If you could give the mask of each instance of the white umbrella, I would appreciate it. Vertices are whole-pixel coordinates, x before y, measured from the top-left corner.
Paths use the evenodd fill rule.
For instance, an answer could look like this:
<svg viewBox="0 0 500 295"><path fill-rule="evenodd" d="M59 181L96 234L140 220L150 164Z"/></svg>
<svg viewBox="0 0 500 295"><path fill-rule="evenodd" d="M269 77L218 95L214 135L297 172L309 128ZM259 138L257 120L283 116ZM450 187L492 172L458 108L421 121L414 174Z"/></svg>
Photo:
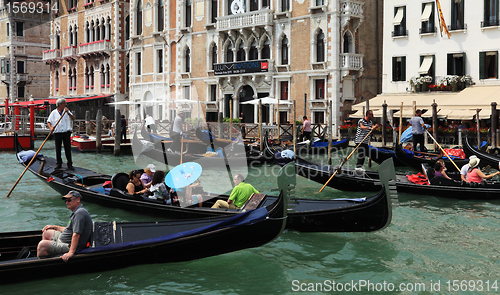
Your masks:
<svg viewBox="0 0 500 295"><path fill-rule="evenodd" d="M244 102L240 103L243 104L247 104L258 105L259 103L259 99L262 103L263 104L278 104L278 101L280 105L290 105L293 103L287 100L279 100L268 97L262 97L264 98L259 98Z"/></svg>

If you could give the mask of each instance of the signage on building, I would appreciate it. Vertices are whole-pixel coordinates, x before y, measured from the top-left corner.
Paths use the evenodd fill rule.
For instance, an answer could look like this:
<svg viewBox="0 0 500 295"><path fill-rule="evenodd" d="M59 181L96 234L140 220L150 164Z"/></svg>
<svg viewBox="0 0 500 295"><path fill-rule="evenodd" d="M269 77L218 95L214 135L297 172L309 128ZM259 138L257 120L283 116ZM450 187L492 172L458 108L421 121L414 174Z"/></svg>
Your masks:
<svg viewBox="0 0 500 295"><path fill-rule="evenodd" d="M240 74L249 73L264 72L268 72L268 61L248 61L244 62L238 62L230 63L214 64L214 75L227 75Z"/></svg>

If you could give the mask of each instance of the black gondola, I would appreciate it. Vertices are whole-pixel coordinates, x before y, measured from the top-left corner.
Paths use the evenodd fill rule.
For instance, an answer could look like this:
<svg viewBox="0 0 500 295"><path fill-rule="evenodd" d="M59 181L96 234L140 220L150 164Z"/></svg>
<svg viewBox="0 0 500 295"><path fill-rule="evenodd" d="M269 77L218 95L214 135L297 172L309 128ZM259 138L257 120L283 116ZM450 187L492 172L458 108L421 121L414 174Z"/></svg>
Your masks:
<svg viewBox="0 0 500 295"><path fill-rule="evenodd" d="M463 147L463 149L467 157L469 157L473 155L477 156L481 161L480 162L480 166L483 167L488 165L494 169L498 169L500 165L500 158L498 155L492 154L479 150L476 148L470 145L468 138L469 137L465 137Z"/></svg>
<svg viewBox="0 0 500 295"><path fill-rule="evenodd" d="M405 166L405 164L400 161L396 156L395 151L392 149L382 148L369 145L369 158L375 162L379 164L390 158L392 158L394 162L394 166Z"/></svg>
<svg viewBox="0 0 500 295"><path fill-rule="evenodd" d="M424 185L410 182L405 174L396 174L396 185L398 193L402 192L414 194L442 197L461 199L500 199L500 183L496 182L476 184L472 184L447 180L440 178L431 179L432 184ZM333 178L328 184L328 186L337 189L347 191L376 191L380 190L380 178L381 172L356 170L343 167ZM324 184L333 174L337 167L319 164L300 157L295 158L296 168L296 173L301 176L322 184Z"/></svg>
<svg viewBox="0 0 500 295"><path fill-rule="evenodd" d="M438 158L426 155L420 155L416 156L414 152L403 149L401 145L397 144L395 148L396 158L406 165L420 171L423 163L432 167L433 167ZM443 157L446 167L448 171L455 171L460 172L457 169L449 159L445 157ZM456 158L452 160L458 167L459 169L464 165L468 163L468 159L462 159Z"/></svg>
<svg viewBox="0 0 500 295"><path fill-rule="evenodd" d="M55 159L46 157L43 161L39 159L35 160L28 169L40 179L62 195L71 190L76 190L81 193L85 201L115 208L120 208L150 215L160 216L164 218L175 218L180 219L239 214L242 210L217 210L209 208L217 198L227 199L228 196L220 196L203 202L203 207L183 207L167 205L162 201L133 196L123 192L119 187L120 179L125 178L125 185L128 181L128 176L121 173L110 176L75 166L75 171L67 170L54 170L56 163ZM379 189L378 193L363 200L316 200L300 198L293 198L288 200L289 206L293 207L289 214L287 225L287 229L309 232L366 232L380 230L389 225L391 221L392 208L388 195L384 189ZM277 197L266 196L260 206L267 206L273 203ZM108 192L102 188L102 184L107 181L117 184ZM288 176L295 175L292 171Z"/></svg>
<svg viewBox="0 0 500 295"><path fill-rule="evenodd" d="M60 256L41 258L36 257L37 245L41 238L41 231L14 232L0 233L0 284L9 283L90 272L96 272L142 264L180 262L218 255L248 248L259 247L277 238L285 227L287 211L285 198L281 197L276 199L272 206L250 210L240 214L214 218L208 218L193 220L186 220L151 222L94 222L90 247L80 251L65 263ZM29 257L17 257L25 246L29 248Z"/></svg>

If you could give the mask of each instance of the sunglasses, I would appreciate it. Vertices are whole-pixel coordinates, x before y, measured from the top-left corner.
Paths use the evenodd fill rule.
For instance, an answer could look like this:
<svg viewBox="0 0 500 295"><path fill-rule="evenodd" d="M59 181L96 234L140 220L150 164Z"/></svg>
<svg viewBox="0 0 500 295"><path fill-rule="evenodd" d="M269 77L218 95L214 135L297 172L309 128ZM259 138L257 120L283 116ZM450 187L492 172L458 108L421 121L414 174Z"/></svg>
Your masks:
<svg viewBox="0 0 500 295"><path fill-rule="evenodd" d="M67 203L68 203L74 200L75 199L77 198L68 198L70 199L65 199L64 202Z"/></svg>

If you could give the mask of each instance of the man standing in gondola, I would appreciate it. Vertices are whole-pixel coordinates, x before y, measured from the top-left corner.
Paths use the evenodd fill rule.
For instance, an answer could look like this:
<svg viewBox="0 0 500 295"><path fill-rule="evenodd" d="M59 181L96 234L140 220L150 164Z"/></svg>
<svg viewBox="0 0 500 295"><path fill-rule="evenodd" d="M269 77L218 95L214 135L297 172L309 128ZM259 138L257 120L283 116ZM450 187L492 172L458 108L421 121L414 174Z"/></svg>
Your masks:
<svg viewBox="0 0 500 295"><path fill-rule="evenodd" d="M52 225L46 225L42 230L42 241L39 242L37 250L37 256L41 257L49 255L54 255L63 254L62 259L67 262L76 252L85 248L86 248L91 236L92 228L92 220L90 215L80 202L82 198L79 192L75 191L70 191L68 194L62 197L66 204L67 208L72 211L67 227Z"/></svg>
<svg viewBox="0 0 500 295"><path fill-rule="evenodd" d="M71 112L66 106L66 101L63 97L56 100L56 106L57 108L52 111L47 120L47 124L50 129L54 135L56 154L56 158L57 162L56 169L60 169L62 166L62 160L61 153L62 145L63 143L67 162L67 168L70 170L74 170L72 165L71 146L72 121L76 119ZM55 126L58 121L60 122ZM63 116L60 121L61 116Z"/></svg>
<svg viewBox="0 0 500 295"><path fill-rule="evenodd" d="M355 144L357 145L359 144L357 156L357 160L356 169L362 169L363 163L364 165L365 158L368 153L369 136L367 136L371 131L373 129L378 125L372 123L371 119L373 118L373 111L369 110L365 113L365 118L359 120L355 140Z"/></svg>
<svg viewBox="0 0 500 295"><path fill-rule="evenodd" d="M183 136L183 117L184 113L182 111L178 111L173 123L171 127L170 136L173 141L172 146L172 150L175 152L183 152L179 149L181 149L181 136Z"/></svg>
<svg viewBox="0 0 500 295"><path fill-rule="evenodd" d="M410 122L412 127L413 145L413 151L417 151L417 145L420 145L420 151L422 152L426 152L427 150L424 143L424 137L425 125L422 118L421 119L422 111L419 109L417 109L414 117L411 118Z"/></svg>

